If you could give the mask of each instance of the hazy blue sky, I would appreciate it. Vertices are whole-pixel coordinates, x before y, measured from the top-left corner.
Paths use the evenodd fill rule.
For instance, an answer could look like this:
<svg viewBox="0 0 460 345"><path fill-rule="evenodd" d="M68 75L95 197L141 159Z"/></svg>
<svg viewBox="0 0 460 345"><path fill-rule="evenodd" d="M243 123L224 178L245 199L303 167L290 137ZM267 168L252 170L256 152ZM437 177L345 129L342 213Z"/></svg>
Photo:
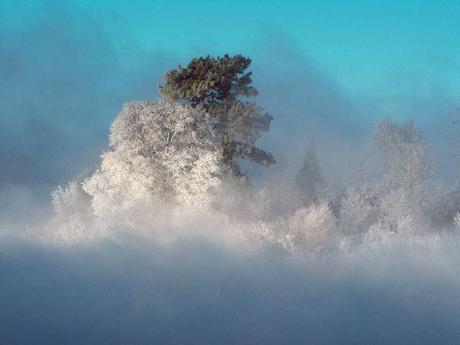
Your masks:
<svg viewBox="0 0 460 345"><path fill-rule="evenodd" d="M0 150L57 162L62 166L75 166L73 172L95 159L106 141L109 126L124 101L152 98L164 72L177 64L185 64L193 56L243 53L253 58L254 82L260 93L258 102L275 117L271 130L263 139L271 150L302 152L308 136L317 133L321 149L331 152L342 146L334 138L344 137L347 144L359 133L367 135L377 120L387 115L398 120L411 118L427 135L440 161L451 162L454 153L446 151L459 134L454 122L460 118L460 46L457 41L460 36L460 1L315 1L222 1L200 0L194 1L88 0L76 1L0 0L0 72L4 78L0 81L1 111L0 126Z"/></svg>
<svg viewBox="0 0 460 345"><path fill-rule="evenodd" d="M206 0L184 1L155 1L83 0L79 1L66 1L66 6L76 12L87 11L104 22L108 30L128 32L133 42L148 50L157 50L185 57L197 54L235 52L256 55L274 35L283 35L314 61L318 68L323 69L343 87L352 92L367 91L382 84L390 76L398 72L422 74L425 78L436 79L460 95L460 46L457 41L460 34L460 2L455 0L437 1L396 0L376 1L297 1L293 0L277 1L218 1ZM38 7L50 6L44 1L10 1L2 0L8 7L6 18L14 25L22 25L35 15Z"/></svg>

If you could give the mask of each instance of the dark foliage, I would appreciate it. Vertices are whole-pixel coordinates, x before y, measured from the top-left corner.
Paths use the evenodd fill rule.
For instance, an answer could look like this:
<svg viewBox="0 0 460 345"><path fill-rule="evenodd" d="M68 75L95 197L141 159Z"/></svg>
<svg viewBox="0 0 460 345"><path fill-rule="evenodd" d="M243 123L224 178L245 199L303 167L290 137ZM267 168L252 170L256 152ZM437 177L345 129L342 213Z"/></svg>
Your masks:
<svg viewBox="0 0 460 345"><path fill-rule="evenodd" d="M258 92L252 85L251 72L246 71L251 63L251 59L239 55L233 56L225 55L221 57L205 57L195 58L184 68L180 66L167 72L164 77L165 83L159 87L163 97L186 103L194 107L202 109L210 114L215 121L211 124L219 132L222 138L223 153L225 162L237 176L241 174L237 162L237 158L247 158L260 165L267 166L275 162L271 154L255 146L256 141L263 133L268 131L272 116L265 112L254 102L249 101L244 98L256 96Z"/></svg>

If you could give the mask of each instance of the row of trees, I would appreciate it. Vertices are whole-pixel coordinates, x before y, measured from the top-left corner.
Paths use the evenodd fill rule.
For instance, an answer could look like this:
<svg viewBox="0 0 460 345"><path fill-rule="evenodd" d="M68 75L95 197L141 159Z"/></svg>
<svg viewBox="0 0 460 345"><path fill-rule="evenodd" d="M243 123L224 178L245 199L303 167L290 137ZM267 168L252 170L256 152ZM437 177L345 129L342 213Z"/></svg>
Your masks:
<svg viewBox="0 0 460 345"><path fill-rule="evenodd" d="M109 148L103 153L100 168L82 184L85 192L93 198L95 205L107 205L106 200L112 200L114 204L124 204L126 200L146 202L153 197L165 200L183 202L197 199L204 203L208 192L217 188L225 178L240 178L244 176L238 164L240 159L246 159L263 166L269 166L275 162L272 154L256 146L257 141L263 133L267 132L273 117L249 99L259 93L252 83L249 57L224 55L224 57L205 57L195 58L185 67L180 66L167 72L164 76L164 81L159 87L161 99L151 102L133 102L125 105L111 127ZM431 166L426 155L423 140L413 126L409 123L399 126L386 119L379 125L375 137L389 170L382 184L381 189L395 189L399 188L414 189L431 176ZM298 199L300 204L310 204L326 197L326 185L321 172L313 140L308 148L303 162L294 182L294 190L290 199Z"/></svg>
<svg viewBox="0 0 460 345"><path fill-rule="evenodd" d="M240 159L247 159L264 167L275 163L272 155L256 146L257 139L268 130L272 117L249 99L258 93L252 85L251 74L247 70L252 60L238 55L233 57L227 56L217 58L207 57L194 59L185 67L180 66L166 73L164 82L160 87L161 99L151 102L133 102L126 104L111 126L109 146L101 156L101 165L86 178L56 191L53 196L59 223L65 224L66 234L77 229L95 229L86 223L93 213L104 224L138 224L142 222L148 226L158 220L157 214L165 209L164 204L191 205L193 210L199 207L237 219L252 222L246 230L265 241L280 244L289 251L316 250L334 242L334 238L361 236L382 228L387 232L400 232L409 229L426 230L450 226L459 208L458 193L444 193L433 179L433 170L423 137L411 123L397 124L387 119L380 122L374 134L375 151L370 156L374 158L364 177L342 189L330 190L321 171L314 141L310 143L298 173L291 179L278 176L259 191L245 194L236 192L244 175L238 164Z"/></svg>

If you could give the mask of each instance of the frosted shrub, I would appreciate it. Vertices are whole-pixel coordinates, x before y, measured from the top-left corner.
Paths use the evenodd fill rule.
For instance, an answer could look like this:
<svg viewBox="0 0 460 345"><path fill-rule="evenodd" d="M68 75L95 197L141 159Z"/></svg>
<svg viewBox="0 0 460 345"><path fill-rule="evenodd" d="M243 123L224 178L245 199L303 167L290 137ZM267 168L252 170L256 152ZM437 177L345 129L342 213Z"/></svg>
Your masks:
<svg viewBox="0 0 460 345"><path fill-rule="evenodd" d="M376 204L376 197L371 191L362 189L360 190L350 188L343 199L342 199L340 211L342 231L347 235L361 234L367 231L371 225L377 221L379 216L379 210Z"/></svg>
<svg viewBox="0 0 460 345"><path fill-rule="evenodd" d="M337 233L336 228L336 219L325 201L297 210L293 215L281 217L276 220L269 222L258 221L254 223L250 226L250 230L256 242L260 245L264 245L268 244L272 245L279 246L291 253L296 254L304 254L310 252L320 252L335 246Z"/></svg>
<svg viewBox="0 0 460 345"><path fill-rule="evenodd" d="M105 236L95 222L90 204L89 196L82 190L80 185L77 181L72 181L64 188L60 186L52 193L52 202L54 207L55 213L46 228L52 230L52 233L46 233L45 236L58 243L63 244L71 244L77 242L92 242Z"/></svg>
<svg viewBox="0 0 460 345"><path fill-rule="evenodd" d="M285 241L284 245L291 251L295 252L312 251L321 251L326 249L335 243L334 238L336 235L336 221L332 212L326 202L320 202L298 210L288 219L287 226L288 230L285 236Z"/></svg>
<svg viewBox="0 0 460 345"><path fill-rule="evenodd" d="M77 181L71 181L66 187L58 186L56 190L51 193L52 201L53 206L56 214L61 215L73 214L82 212L86 211L89 200L88 195L85 194L80 187Z"/></svg>
<svg viewBox="0 0 460 345"><path fill-rule="evenodd" d="M273 224L261 221L249 224L249 228L250 234L252 238L258 246L272 245L276 245L279 241L279 237L277 237L277 233L273 230Z"/></svg>

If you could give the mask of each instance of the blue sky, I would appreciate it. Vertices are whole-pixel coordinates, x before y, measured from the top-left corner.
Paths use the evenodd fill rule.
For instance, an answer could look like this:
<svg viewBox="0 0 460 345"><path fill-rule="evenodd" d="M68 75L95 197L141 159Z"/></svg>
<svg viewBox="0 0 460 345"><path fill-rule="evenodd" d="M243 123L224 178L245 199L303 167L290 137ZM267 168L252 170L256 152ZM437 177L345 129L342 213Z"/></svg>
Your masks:
<svg viewBox="0 0 460 345"><path fill-rule="evenodd" d="M240 1L213 1L209 0L187 1L125 1L85 0L81 1L66 1L65 6L73 11L86 11L101 19L109 30L122 30L129 33L133 42L146 50L161 51L187 58L194 55L207 53L216 54L239 52L254 56L260 51L272 35L284 35L322 70L342 87L352 93L367 92L377 87L390 76L401 71L421 74L426 78L441 83L455 93L460 94L460 46L457 41L460 34L460 2L455 0L437 1L333 1ZM22 25L34 16L37 8L49 6L48 2L32 1L6 1L9 14L5 16L16 25Z"/></svg>

